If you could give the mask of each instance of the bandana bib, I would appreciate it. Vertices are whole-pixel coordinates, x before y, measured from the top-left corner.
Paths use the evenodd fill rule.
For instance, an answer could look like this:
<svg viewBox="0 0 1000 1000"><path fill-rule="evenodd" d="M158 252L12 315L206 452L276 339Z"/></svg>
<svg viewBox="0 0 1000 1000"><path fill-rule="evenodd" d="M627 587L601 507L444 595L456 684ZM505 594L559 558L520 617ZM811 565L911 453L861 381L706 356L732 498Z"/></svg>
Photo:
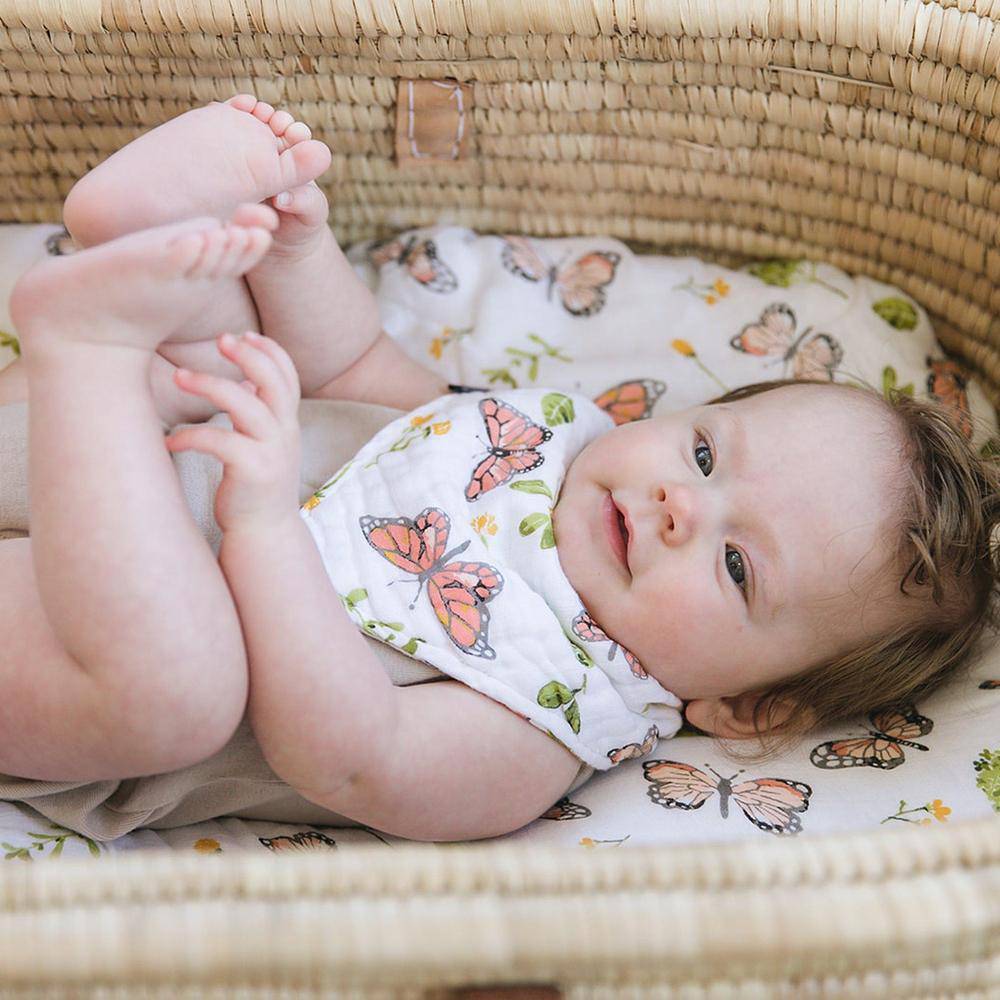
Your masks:
<svg viewBox="0 0 1000 1000"><path fill-rule="evenodd" d="M680 726L680 701L646 673L636 658L606 635L586 611L560 566L550 517L569 463L589 441L615 426L610 417L585 397L543 390L514 389L497 396L484 393L445 396L387 425L305 503L300 511L319 548L330 579L358 627L495 700L549 734L592 767L600 770L651 751L658 738L673 735Z"/></svg>

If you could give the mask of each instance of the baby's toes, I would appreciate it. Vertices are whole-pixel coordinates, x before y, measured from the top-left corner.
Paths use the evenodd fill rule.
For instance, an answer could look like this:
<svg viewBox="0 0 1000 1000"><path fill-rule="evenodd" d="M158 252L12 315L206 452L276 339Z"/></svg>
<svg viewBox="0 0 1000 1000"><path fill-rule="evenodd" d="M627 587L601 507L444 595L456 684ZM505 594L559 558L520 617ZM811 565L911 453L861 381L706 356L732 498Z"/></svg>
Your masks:
<svg viewBox="0 0 1000 1000"><path fill-rule="evenodd" d="M252 112L257 102L257 98L252 94L239 94L229 99L225 103L234 108L248 113Z"/></svg>
<svg viewBox="0 0 1000 1000"><path fill-rule="evenodd" d="M279 194L273 199L273 203L280 213L297 217L298 221L309 226L316 226L326 221L328 214L328 201L316 182L312 181L307 184Z"/></svg>
<svg viewBox="0 0 1000 1000"><path fill-rule="evenodd" d="M293 115L284 110L276 110L270 119L268 124L272 131L277 136L282 136L289 126L293 124L295 120Z"/></svg>
<svg viewBox="0 0 1000 1000"><path fill-rule="evenodd" d="M258 226L270 230L276 229L279 223L279 219L275 211L267 205L258 203L244 203L235 209L230 221L235 224L245 226Z"/></svg>
<svg viewBox="0 0 1000 1000"><path fill-rule="evenodd" d="M314 140L310 140L296 143L279 154L278 161L283 187L288 190L301 186L316 178L326 171L332 160L332 154L324 143Z"/></svg>
<svg viewBox="0 0 1000 1000"><path fill-rule="evenodd" d="M293 120L283 131L281 136L284 142L289 146L311 139L312 135L310 128L303 122Z"/></svg>

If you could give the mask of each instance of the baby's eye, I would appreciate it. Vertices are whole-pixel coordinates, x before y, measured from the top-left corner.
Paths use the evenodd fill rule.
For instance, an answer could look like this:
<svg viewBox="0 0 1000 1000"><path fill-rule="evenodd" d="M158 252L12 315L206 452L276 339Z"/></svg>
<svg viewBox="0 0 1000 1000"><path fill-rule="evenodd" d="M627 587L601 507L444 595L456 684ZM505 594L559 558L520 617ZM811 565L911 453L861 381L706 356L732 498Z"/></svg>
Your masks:
<svg viewBox="0 0 1000 1000"><path fill-rule="evenodd" d="M700 436L697 440L699 442L694 450L694 454L696 462L705 476L709 476L713 468L714 460L711 449Z"/></svg>
<svg viewBox="0 0 1000 1000"><path fill-rule="evenodd" d="M746 584L746 577L742 554L737 550L727 547L726 554L726 565L730 575L745 594Z"/></svg>

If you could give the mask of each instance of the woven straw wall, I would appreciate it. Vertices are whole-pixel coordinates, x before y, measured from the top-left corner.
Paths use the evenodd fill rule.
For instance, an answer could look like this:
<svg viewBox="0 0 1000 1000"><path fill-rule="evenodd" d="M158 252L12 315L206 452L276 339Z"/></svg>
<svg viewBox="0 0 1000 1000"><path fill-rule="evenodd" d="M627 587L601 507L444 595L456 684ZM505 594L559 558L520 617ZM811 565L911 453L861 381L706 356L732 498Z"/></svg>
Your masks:
<svg viewBox="0 0 1000 1000"><path fill-rule="evenodd" d="M484 230L541 234L608 233L647 247L693 250L731 264L750 256L807 256L896 283L931 310L945 347L981 375L995 403L1000 401L998 210L1000 11L999 0L826 0L502 0L232 0L226 3L173 0L10 0L0 3L0 167L0 220L53 221L73 180L137 134L199 103L249 90L305 119L336 153L324 182L333 202L331 220L341 240L350 241L410 225L449 220ZM465 161L400 168L392 157L397 79L454 79L471 84L471 155Z"/></svg>

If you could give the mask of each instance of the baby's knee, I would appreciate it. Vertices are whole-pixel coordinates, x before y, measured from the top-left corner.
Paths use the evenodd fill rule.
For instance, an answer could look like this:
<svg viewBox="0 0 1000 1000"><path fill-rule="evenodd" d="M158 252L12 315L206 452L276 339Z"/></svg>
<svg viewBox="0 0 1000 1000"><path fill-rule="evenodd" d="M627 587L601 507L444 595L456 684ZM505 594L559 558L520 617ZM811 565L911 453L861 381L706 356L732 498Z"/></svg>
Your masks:
<svg viewBox="0 0 1000 1000"><path fill-rule="evenodd" d="M110 197L98 174L100 166L79 179L72 187L63 204L63 223L77 245L84 247L93 246L109 240L108 202Z"/></svg>
<svg viewBox="0 0 1000 1000"><path fill-rule="evenodd" d="M173 670L165 670L158 681L146 683L135 677L122 684L108 685L102 693L102 700L107 711L106 728L115 744L113 752L122 765L121 777L168 772L187 767L213 756L229 742L245 714L249 688L248 671L245 656L240 655L225 663L218 659L173 664Z"/></svg>

